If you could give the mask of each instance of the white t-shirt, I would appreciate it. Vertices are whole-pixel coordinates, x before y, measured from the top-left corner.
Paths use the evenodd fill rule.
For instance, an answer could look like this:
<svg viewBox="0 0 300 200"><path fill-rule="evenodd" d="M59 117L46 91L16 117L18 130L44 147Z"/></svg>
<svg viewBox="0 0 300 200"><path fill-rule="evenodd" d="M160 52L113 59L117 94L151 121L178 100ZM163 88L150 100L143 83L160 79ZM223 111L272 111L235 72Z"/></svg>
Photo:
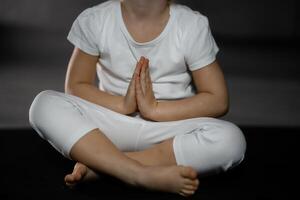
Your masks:
<svg viewBox="0 0 300 200"><path fill-rule="evenodd" d="M168 22L161 34L151 41L143 43L136 42L129 33L123 20L121 10L121 5L119 0L110 0L85 10L76 18L68 35L68 40L83 51L91 55L100 56L97 66L97 74L99 81L99 89L115 95L125 95L137 62L142 55L150 60L149 67L155 97L158 101L163 100L180 99L195 95L196 91L192 81L192 77L190 71L196 70L206 66L214 61L219 50L211 33L207 17L192 9L184 5L172 3L170 7L170 17Z"/></svg>

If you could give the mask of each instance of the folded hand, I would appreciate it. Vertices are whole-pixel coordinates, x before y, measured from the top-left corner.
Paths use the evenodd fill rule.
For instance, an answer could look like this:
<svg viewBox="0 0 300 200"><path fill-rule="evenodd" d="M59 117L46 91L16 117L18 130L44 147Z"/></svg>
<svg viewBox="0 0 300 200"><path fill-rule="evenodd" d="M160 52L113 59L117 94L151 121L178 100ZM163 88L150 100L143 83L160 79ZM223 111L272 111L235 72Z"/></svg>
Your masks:
<svg viewBox="0 0 300 200"><path fill-rule="evenodd" d="M155 98L152 86L152 83L149 70L149 59L147 59L143 57L141 57L142 64L140 69L139 76L136 76L135 85L135 91L138 109L143 117L147 119L152 119L153 115L157 112L157 107L158 103Z"/></svg>

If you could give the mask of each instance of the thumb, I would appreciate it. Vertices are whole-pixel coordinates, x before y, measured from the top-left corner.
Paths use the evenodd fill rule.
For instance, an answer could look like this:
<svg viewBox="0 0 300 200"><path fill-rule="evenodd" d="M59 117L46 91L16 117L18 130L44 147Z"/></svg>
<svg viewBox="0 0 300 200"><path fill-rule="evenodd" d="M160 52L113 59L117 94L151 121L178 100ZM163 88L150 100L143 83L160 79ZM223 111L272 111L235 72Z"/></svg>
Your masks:
<svg viewBox="0 0 300 200"><path fill-rule="evenodd" d="M141 67L142 65L141 59L137 62L136 67L133 74L127 90L127 93L130 94L134 94L135 92L135 86L136 78L139 76Z"/></svg>
<svg viewBox="0 0 300 200"><path fill-rule="evenodd" d="M133 77L135 76L139 76L140 74L140 72L145 60L144 57L141 57L139 61L137 62L136 67L134 72Z"/></svg>

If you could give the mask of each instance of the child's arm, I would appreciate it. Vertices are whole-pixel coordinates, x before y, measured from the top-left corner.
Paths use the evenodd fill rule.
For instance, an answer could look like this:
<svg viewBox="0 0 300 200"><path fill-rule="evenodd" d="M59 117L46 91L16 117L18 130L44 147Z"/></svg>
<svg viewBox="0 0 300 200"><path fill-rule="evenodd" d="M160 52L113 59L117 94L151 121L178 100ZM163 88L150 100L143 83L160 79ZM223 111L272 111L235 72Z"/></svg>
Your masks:
<svg viewBox="0 0 300 200"><path fill-rule="evenodd" d="M147 109L155 112L149 113L148 118L155 121L167 121L180 120L199 117L219 117L223 115L228 111L229 105L229 100L226 83L222 72L217 62L215 61L207 66L198 70L192 71L193 80L197 89L197 95L184 99L180 100L168 101L161 101L156 103L156 107L152 107L152 109ZM141 110L142 108L138 108Z"/></svg>
<svg viewBox="0 0 300 200"><path fill-rule="evenodd" d="M100 90L94 85L96 74L96 64L98 61L99 57L90 55L82 51L78 48L75 48L71 58L69 64L66 76L65 85L65 92L82 98L91 102L102 106L122 114L129 114L135 112L136 109L135 94L128 90L126 97L122 96L112 95L106 92ZM134 90L134 85L132 86L133 90Z"/></svg>

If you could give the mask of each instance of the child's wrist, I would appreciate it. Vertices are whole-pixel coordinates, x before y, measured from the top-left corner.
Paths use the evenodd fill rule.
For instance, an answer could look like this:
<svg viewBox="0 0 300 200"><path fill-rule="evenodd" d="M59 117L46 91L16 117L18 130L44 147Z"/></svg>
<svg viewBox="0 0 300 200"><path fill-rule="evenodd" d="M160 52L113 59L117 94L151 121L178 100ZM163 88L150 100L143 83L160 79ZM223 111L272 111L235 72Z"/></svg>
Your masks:
<svg viewBox="0 0 300 200"><path fill-rule="evenodd" d="M127 115L128 114L128 110L126 108L125 101L125 97L123 96L121 96L119 106L119 110L121 114Z"/></svg>
<svg viewBox="0 0 300 200"><path fill-rule="evenodd" d="M136 110L136 105L135 107L131 105L128 105L127 100L126 102L126 98L125 96L121 96L121 102L119 104L119 109L121 114L128 115L133 113L136 112L137 108Z"/></svg>
<svg viewBox="0 0 300 200"><path fill-rule="evenodd" d="M158 121L159 119L159 102L154 102L156 103L152 110L151 111L147 113L147 118L153 121Z"/></svg>

